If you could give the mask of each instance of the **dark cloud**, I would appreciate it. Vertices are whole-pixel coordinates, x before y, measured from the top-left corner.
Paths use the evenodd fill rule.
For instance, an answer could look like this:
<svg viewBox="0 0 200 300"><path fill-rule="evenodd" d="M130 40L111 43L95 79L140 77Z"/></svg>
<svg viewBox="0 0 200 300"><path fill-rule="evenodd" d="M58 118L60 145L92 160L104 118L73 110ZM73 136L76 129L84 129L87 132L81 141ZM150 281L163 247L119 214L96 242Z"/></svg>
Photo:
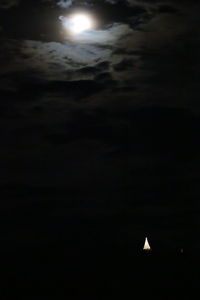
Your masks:
<svg viewBox="0 0 200 300"><path fill-rule="evenodd" d="M132 62L133 64L132 60L125 60L127 59L124 60L117 64L113 66L115 70L119 72L123 71L132 67Z"/></svg>
<svg viewBox="0 0 200 300"><path fill-rule="evenodd" d="M79 70L82 74L86 74L87 76L87 74L96 75L103 72L108 70L109 68L109 62L105 61L106 62L102 62L97 64L93 66L88 67L84 67Z"/></svg>
<svg viewBox="0 0 200 300"><path fill-rule="evenodd" d="M158 8L159 12L164 13L177 13L178 12L177 8L174 7L169 5L161 4Z"/></svg>
<svg viewBox="0 0 200 300"><path fill-rule="evenodd" d="M46 83L47 84L37 85L38 86L33 85L32 89L34 90L35 88L45 92L46 91L51 93L58 92L67 96L73 96L75 99L79 100L86 97L98 92L103 89L103 85L98 84L94 81L90 80L72 81L55 81L54 79L54 81Z"/></svg>
<svg viewBox="0 0 200 300"><path fill-rule="evenodd" d="M18 5L20 2L20 0L1 0L0 3L0 9L8 9Z"/></svg>
<svg viewBox="0 0 200 300"><path fill-rule="evenodd" d="M197 155L199 149L197 137L200 125L200 119L196 116L190 113L185 110L165 107L156 107L156 106L128 112L108 114L109 113L95 111L92 113L83 112L76 115L71 125L67 123L66 127L68 133L65 137L65 142L70 142L71 140L82 139L103 140L105 144L110 144L118 152L125 151L125 153L147 155L165 156L168 162L168 159L180 161L190 159L191 156ZM176 148L173 147L176 142L177 144Z"/></svg>

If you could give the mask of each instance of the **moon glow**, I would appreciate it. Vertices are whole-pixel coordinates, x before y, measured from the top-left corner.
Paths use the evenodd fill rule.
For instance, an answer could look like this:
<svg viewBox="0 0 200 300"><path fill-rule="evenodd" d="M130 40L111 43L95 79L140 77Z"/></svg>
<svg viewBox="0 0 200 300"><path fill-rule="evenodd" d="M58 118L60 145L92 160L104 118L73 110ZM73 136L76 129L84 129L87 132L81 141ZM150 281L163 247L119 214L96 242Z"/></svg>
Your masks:
<svg viewBox="0 0 200 300"><path fill-rule="evenodd" d="M76 13L68 17L66 21L63 23L64 27L68 30L73 34L79 34L85 31L89 30L93 28L93 21L91 17L87 14L80 13Z"/></svg>

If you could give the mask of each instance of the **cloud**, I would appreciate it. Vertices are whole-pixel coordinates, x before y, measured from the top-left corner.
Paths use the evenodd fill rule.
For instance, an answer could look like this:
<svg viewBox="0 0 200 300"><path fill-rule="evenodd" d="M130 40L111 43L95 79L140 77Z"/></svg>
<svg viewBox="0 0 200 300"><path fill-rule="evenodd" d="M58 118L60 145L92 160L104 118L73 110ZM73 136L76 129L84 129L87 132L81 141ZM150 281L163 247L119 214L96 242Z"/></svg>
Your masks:
<svg viewBox="0 0 200 300"><path fill-rule="evenodd" d="M102 84L102 91L101 88L93 101L92 94L88 94L86 98L90 100L94 103L101 102L105 98L109 105L116 96L115 109L120 101L126 97L127 101L132 101L131 96L137 102L145 103L148 98L147 94L149 89L154 96L150 101L159 101L159 97L163 97L162 89L166 89L165 96L167 97L172 89L168 88L169 81L165 78L174 78L173 82L174 92L178 92L178 86L175 84L180 77L179 70L175 63L179 54L181 47L181 41L178 37L185 34L187 27L187 22L181 15L160 13L143 25L143 30L135 30L123 23L115 23L107 27L103 30L93 30L70 39L66 37L62 42L49 42L29 40L25 40L19 41L10 39L2 41L1 54L3 58L0 71L1 79L0 83L3 88L12 89L16 89L26 82L27 73L35 75L30 79L37 83L41 81L48 82L67 82L68 88L70 90L68 82L78 82L82 81L89 82L94 80L95 84ZM175 93L171 96L171 100L175 98ZM68 95L73 98L71 91ZM105 96L106 89L110 89ZM108 96L110 92L114 97ZM185 72L181 72L182 77ZM17 74L22 74L19 76L14 76ZM159 81L159 86L155 83ZM5 63L10 60L9 64ZM63 86L60 90L64 90Z"/></svg>
<svg viewBox="0 0 200 300"><path fill-rule="evenodd" d="M70 7L71 5L72 7L73 1L74 0L61 0L57 2L57 5L62 8L66 8L65 9Z"/></svg>
<svg viewBox="0 0 200 300"><path fill-rule="evenodd" d="M132 68L133 61L131 60L123 59L122 61L114 65L113 66L114 69L118 72L124 71L130 68Z"/></svg>
<svg viewBox="0 0 200 300"><path fill-rule="evenodd" d="M1 56L5 58L2 62L0 73L2 79L1 82L1 86L13 88L18 86L21 80L22 84L23 84L23 76L17 76L16 80L12 74L16 74L18 72L23 75L25 70L31 74L36 74L37 80L64 80L68 81L81 80L91 80L98 74L105 71L109 68L109 62L108 60L111 54L111 50L106 48L98 47L94 45L67 43L59 43L53 42L47 43L36 41L27 40L22 42L19 42L12 40L2 42L1 52ZM9 58L10 62L9 67L6 62ZM15 56L12 55L13 51L15 52ZM3 64L4 60L5 64ZM24 78L26 78L25 74Z"/></svg>
<svg viewBox="0 0 200 300"><path fill-rule="evenodd" d="M120 41L124 36L131 35L132 31L129 26L125 24L115 23L104 30L92 30L84 32L83 33L79 35L75 35L71 38L73 42L74 41L81 42L85 44L109 45L111 45L115 46L118 43L120 43Z"/></svg>

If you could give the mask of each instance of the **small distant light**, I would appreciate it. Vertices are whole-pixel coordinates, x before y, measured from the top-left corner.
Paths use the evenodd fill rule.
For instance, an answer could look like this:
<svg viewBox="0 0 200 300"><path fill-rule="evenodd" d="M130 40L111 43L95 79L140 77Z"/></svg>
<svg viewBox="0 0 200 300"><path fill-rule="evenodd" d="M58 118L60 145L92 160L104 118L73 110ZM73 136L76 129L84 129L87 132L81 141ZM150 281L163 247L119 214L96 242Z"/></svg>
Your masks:
<svg viewBox="0 0 200 300"><path fill-rule="evenodd" d="M143 250L147 251L151 251L151 247L150 246L147 238L146 236L144 245Z"/></svg>

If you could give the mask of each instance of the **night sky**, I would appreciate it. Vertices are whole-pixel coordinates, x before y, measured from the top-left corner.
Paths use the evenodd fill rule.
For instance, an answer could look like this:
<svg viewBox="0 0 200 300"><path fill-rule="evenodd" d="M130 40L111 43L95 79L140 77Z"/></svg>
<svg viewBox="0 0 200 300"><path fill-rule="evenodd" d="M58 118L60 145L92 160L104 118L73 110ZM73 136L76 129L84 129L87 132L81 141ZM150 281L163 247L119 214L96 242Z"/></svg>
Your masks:
<svg viewBox="0 0 200 300"><path fill-rule="evenodd" d="M92 274L97 274L100 266L93 267L98 260L108 266L109 256L122 262L125 256L129 266L139 256L141 260L147 259L141 255L144 240L147 235L154 252L179 262L181 248L188 260L193 259L200 249L199 225L200 203L199 173L200 163L200 146L199 142L200 122L199 58L200 54L200 5L198 1L160 0L73 0L0 0L0 131L1 145L0 149L1 225L0 247L4 263L3 272L4 286L8 291L10 285L31 287L34 280L44 286L54 279L43 281L50 269L60 273L60 281L65 281L65 266L69 266L69 260L85 269L85 259ZM95 28L72 37L58 18L77 11L90 14L96 21ZM71 287L78 288L84 273L77 268L78 278L71 281ZM27 280L26 275L32 267L34 276ZM113 285L119 284L115 277ZM70 265L74 272L74 263Z"/></svg>

